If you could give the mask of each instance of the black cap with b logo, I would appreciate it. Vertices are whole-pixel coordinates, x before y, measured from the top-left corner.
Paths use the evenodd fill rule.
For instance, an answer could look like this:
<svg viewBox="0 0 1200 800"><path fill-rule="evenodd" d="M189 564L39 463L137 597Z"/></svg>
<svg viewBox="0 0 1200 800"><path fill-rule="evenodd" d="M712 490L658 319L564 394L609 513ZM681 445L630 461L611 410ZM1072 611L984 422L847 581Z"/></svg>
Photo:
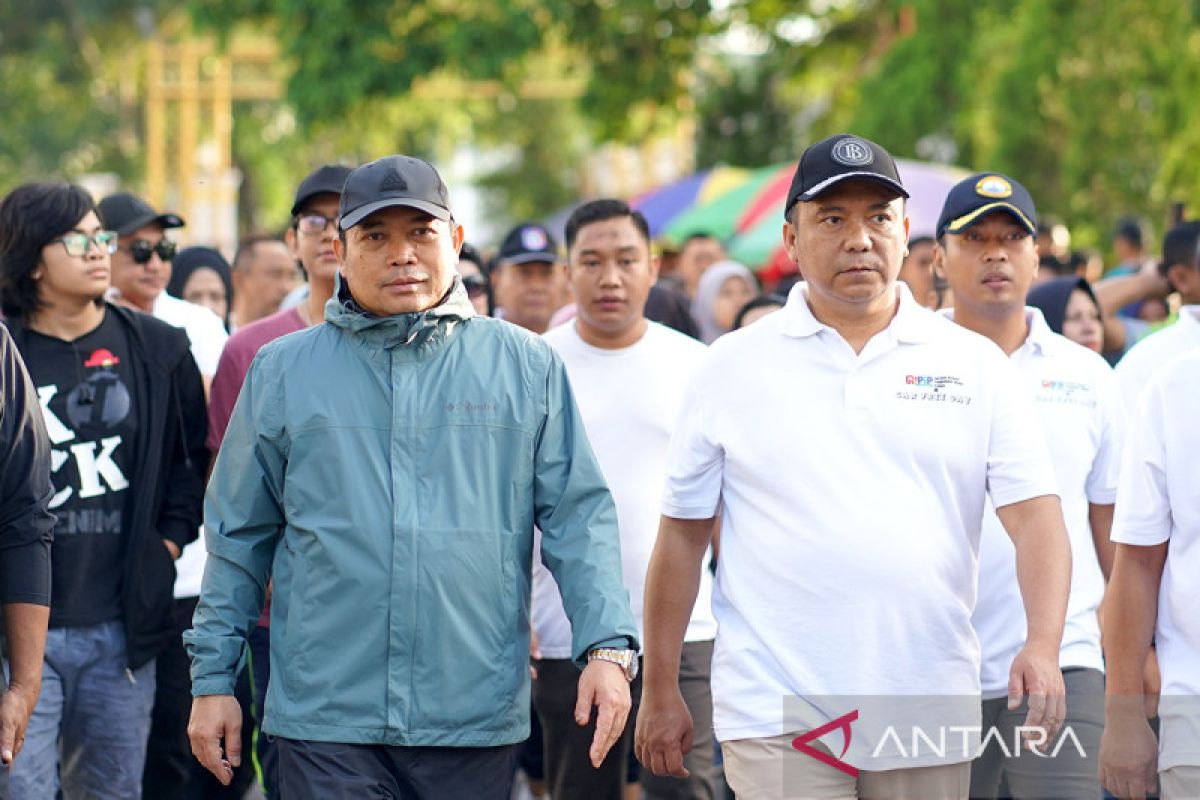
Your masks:
<svg viewBox="0 0 1200 800"><path fill-rule="evenodd" d="M809 201L844 181L851 180L864 180L880 184L906 198L909 196L903 185L894 160L890 154L879 145L866 139L848 134L839 134L810 145L802 154L788 193L785 208L785 217L796 202Z"/></svg>
<svg viewBox="0 0 1200 800"><path fill-rule="evenodd" d="M343 230L347 230L375 212L387 207L400 206L418 209L444 221L450 221L451 215L447 189L435 168L427 162L410 156L392 155L368 163L354 170L347 176L341 193L339 226Z"/></svg>

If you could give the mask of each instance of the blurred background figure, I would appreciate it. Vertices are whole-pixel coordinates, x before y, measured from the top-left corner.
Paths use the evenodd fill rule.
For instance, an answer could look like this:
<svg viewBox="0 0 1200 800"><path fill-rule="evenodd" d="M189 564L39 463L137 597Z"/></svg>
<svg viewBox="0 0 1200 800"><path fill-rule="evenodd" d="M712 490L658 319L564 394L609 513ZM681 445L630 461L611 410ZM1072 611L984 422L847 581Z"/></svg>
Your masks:
<svg viewBox="0 0 1200 800"><path fill-rule="evenodd" d="M285 298L293 291L297 280L296 262L284 240L274 236L258 235L243 239L234 258L232 276L234 290L230 316L234 330L278 312Z"/></svg>
<svg viewBox="0 0 1200 800"><path fill-rule="evenodd" d="M914 298L924 307L934 309L938 307L938 297L934 283L933 257L935 242L932 236L919 236L909 240L908 253L901 266L899 279L907 284Z"/></svg>
<svg viewBox="0 0 1200 800"><path fill-rule="evenodd" d="M491 316L494 308L493 294L484 259L477 249L464 241L459 254L458 271L476 313L485 316Z"/></svg>
<svg viewBox="0 0 1200 800"><path fill-rule="evenodd" d="M786 297L773 293L760 295L747 303L737 312L731 330L738 330L784 307L786 303Z"/></svg>
<svg viewBox="0 0 1200 800"><path fill-rule="evenodd" d="M726 251L719 239L707 232L698 232L687 237L680 248L674 272L678 284L677 288L689 298L696 298L700 280L705 271L714 264L727 258Z"/></svg>
<svg viewBox="0 0 1200 800"><path fill-rule="evenodd" d="M510 230L500 246L495 267L490 274L494 290L498 316L539 335L548 331L553 313L564 304L564 295L567 290L565 272L558 255L558 246L548 229L538 224L524 223Z"/></svg>
<svg viewBox="0 0 1200 800"><path fill-rule="evenodd" d="M172 296L209 309L221 319L228 331L230 326L230 314L234 292L230 265L217 249L200 246L192 246L179 251L173 260L171 277L167 284L166 292Z"/></svg>
<svg viewBox="0 0 1200 800"><path fill-rule="evenodd" d="M1136 273L1149 258L1145 248L1145 229L1141 220L1133 216L1128 216L1121 219L1114 228L1112 238L1113 253L1118 264L1110 271L1109 276L1115 276Z"/></svg>
<svg viewBox="0 0 1200 800"><path fill-rule="evenodd" d="M1103 337L1102 312L1098 301L1088 281L1081 277L1064 276L1041 282L1030 290L1027 299L1027 304L1039 309L1051 330L1097 353L1102 351Z"/></svg>
<svg viewBox="0 0 1200 800"><path fill-rule="evenodd" d="M702 342L709 344L732 329L738 311L758 293L758 284L749 269L736 261L720 261L707 268L699 281L692 303L692 315L700 328Z"/></svg>

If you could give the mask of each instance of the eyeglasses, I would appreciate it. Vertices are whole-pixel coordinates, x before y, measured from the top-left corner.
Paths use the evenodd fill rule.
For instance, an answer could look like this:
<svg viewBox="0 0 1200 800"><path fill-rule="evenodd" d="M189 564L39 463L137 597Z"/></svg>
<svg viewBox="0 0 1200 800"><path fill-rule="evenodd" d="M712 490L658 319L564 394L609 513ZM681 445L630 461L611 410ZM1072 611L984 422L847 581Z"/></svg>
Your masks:
<svg viewBox="0 0 1200 800"><path fill-rule="evenodd" d="M487 293L488 283L485 279L478 276L469 276L461 278L463 285L467 292L469 298L473 298L481 296Z"/></svg>
<svg viewBox="0 0 1200 800"><path fill-rule="evenodd" d="M336 221L336 217L328 217L318 214L306 214L299 217L297 221L297 226L300 232L312 235L323 233L326 228L331 225L335 225Z"/></svg>
<svg viewBox="0 0 1200 800"><path fill-rule="evenodd" d="M80 257L86 255L91 245L95 244L101 251L111 255L117 251L118 234L113 231L100 231L91 235L77 232L69 233L52 240L47 244L62 243L68 255L74 257Z"/></svg>
<svg viewBox="0 0 1200 800"><path fill-rule="evenodd" d="M171 261L176 253L177 247L175 242L165 238L153 245L149 240L141 239L135 240L130 244L129 252L134 261L139 264L146 264L156 252L162 262Z"/></svg>

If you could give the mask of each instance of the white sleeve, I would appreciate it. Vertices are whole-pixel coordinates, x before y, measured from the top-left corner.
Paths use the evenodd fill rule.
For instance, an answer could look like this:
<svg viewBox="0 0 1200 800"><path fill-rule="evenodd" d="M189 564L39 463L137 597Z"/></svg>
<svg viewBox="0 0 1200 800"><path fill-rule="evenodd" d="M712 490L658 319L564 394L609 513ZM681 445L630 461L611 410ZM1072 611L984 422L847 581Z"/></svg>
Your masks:
<svg viewBox="0 0 1200 800"><path fill-rule="evenodd" d="M209 309L198 306L192 314L194 320L189 326L189 334L192 354L203 377L210 379L215 375L221 354L228 338L227 333L219 318Z"/></svg>
<svg viewBox="0 0 1200 800"><path fill-rule="evenodd" d="M716 439L705 409L705 376L709 371L702 368L695 373L687 391L669 446L666 480L662 508L663 515L681 519L706 519L715 515L719 505L723 475L724 451Z"/></svg>
<svg viewBox="0 0 1200 800"><path fill-rule="evenodd" d="M987 460L987 488L994 507L998 508L1042 496L1059 494L1041 425L1033 401L1024 390L1024 382L1013 364L997 350L993 363L986 366L991 385L991 406L990 433Z"/></svg>
<svg viewBox="0 0 1200 800"><path fill-rule="evenodd" d="M1166 470L1166 457L1163 434L1163 411L1160 392L1161 382L1156 381L1142 394L1135 413L1131 418L1120 474L1111 538L1114 542L1147 546L1159 544L1169 540L1172 522Z"/></svg>
<svg viewBox="0 0 1200 800"><path fill-rule="evenodd" d="M1126 415L1112 370L1106 365L1099 369L1096 385L1097 395L1097 405L1095 413L1100 429L1099 445L1085 484L1086 493L1089 503L1100 505L1114 504L1117 493L1117 483L1120 467L1121 446L1123 441Z"/></svg>

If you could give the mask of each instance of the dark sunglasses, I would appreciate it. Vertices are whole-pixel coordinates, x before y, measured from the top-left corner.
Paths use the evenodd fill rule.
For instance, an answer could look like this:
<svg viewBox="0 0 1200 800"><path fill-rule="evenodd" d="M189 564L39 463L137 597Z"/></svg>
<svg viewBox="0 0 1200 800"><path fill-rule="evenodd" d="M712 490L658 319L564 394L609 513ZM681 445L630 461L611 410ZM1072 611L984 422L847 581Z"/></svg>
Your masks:
<svg viewBox="0 0 1200 800"><path fill-rule="evenodd" d="M129 252L134 261L139 264L146 264L151 258L156 252L161 261L167 262L172 260L177 250L176 242L164 238L156 244L144 239L135 240L130 244Z"/></svg>
<svg viewBox="0 0 1200 800"><path fill-rule="evenodd" d="M466 290L469 297L474 298L486 294L488 287L488 283L486 279L478 276L469 276L461 278L463 285Z"/></svg>

